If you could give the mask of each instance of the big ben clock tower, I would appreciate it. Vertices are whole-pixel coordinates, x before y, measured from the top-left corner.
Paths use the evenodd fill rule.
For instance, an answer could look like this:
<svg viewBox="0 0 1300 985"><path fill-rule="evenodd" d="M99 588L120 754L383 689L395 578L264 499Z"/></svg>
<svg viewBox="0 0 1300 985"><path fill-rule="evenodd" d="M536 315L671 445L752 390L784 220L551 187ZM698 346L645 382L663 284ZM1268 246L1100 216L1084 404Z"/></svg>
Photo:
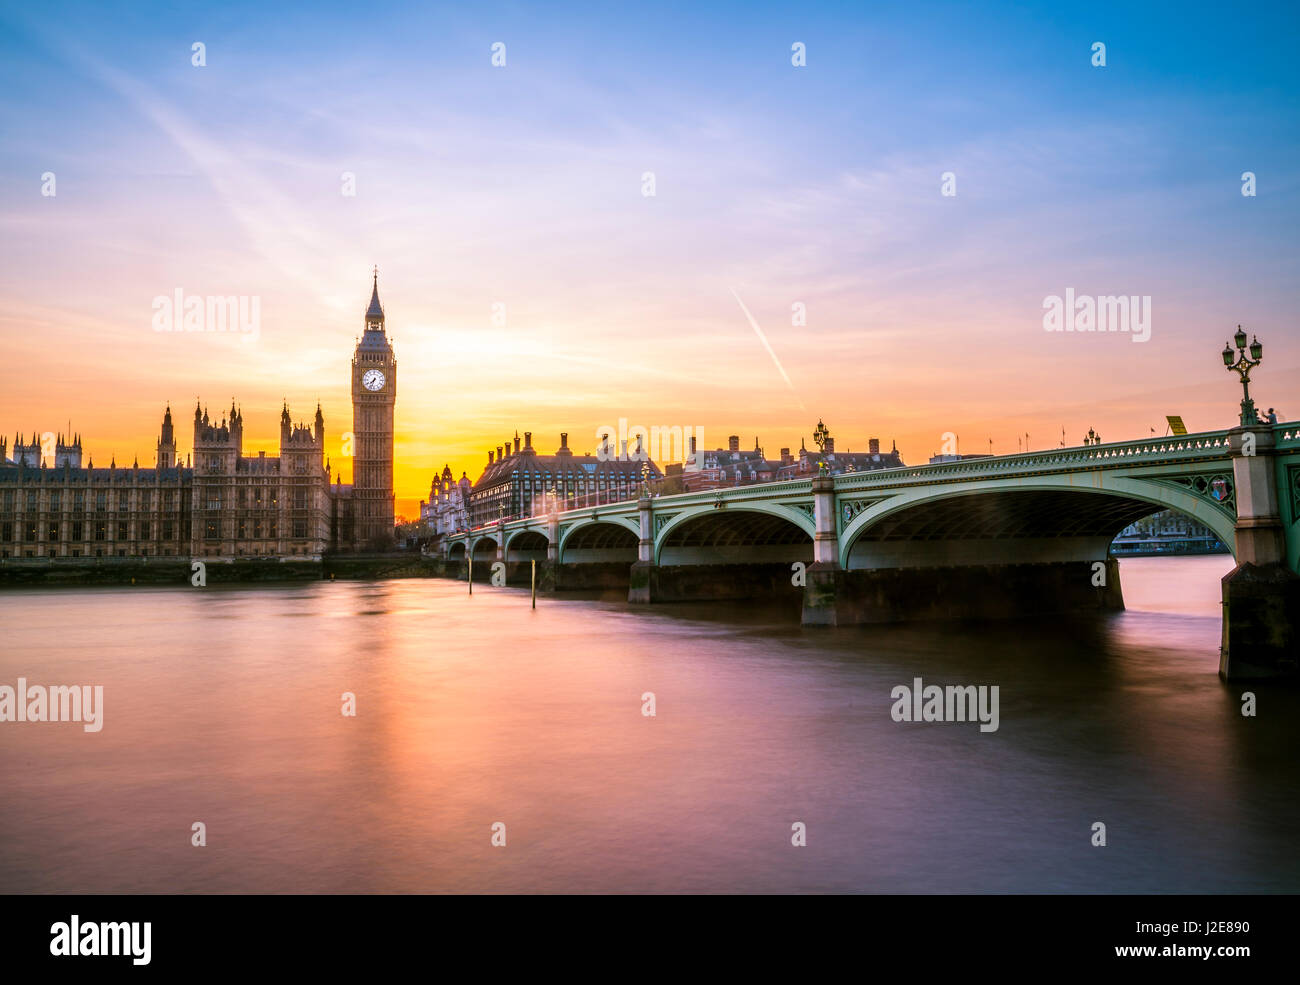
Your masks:
<svg viewBox="0 0 1300 985"><path fill-rule="evenodd" d="M364 550L387 550L393 548L395 511L393 466L396 363L393 351L385 332L385 316L378 297L376 267L372 296L365 317L365 328L352 359L353 445L353 488L356 546Z"/></svg>

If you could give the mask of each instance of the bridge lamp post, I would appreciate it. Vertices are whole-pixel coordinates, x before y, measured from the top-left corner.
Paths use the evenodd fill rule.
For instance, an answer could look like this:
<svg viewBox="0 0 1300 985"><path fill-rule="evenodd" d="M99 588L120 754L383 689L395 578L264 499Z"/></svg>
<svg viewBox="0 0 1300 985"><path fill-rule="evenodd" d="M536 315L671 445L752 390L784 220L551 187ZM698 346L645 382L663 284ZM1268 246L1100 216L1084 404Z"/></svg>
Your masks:
<svg viewBox="0 0 1300 985"><path fill-rule="evenodd" d="M819 452L823 450L828 439L830 437L829 432L823 421L819 419L818 424L813 435L815 444L818 446Z"/></svg>
<svg viewBox="0 0 1300 985"><path fill-rule="evenodd" d="M1241 404L1241 426L1257 425L1258 419L1253 401L1250 397L1248 388L1250 371L1262 362L1262 344L1253 336L1248 348L1246 344L1247 336L1240 324L1233 338L1237 351L1235 360L1232 345L1226 344L1221 354L1225 366L1228 370L1238 372L1243 388L1243 398Z"/></svg>

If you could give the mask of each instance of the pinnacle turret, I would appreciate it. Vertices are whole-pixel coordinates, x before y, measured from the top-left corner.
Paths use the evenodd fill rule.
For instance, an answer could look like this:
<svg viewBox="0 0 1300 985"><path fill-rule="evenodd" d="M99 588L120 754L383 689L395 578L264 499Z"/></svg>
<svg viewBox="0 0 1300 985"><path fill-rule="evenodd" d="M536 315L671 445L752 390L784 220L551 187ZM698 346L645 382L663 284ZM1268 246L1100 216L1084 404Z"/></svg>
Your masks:
<svg viewBox="0 0 1300 985"><path fill-rule="evenodd" d="M376 321L382 323L384 320L384 311L378 296L377 289L377 266L374 272L374 277L372 289L372 297L365 315L368 329L371 322Z"/></svg>

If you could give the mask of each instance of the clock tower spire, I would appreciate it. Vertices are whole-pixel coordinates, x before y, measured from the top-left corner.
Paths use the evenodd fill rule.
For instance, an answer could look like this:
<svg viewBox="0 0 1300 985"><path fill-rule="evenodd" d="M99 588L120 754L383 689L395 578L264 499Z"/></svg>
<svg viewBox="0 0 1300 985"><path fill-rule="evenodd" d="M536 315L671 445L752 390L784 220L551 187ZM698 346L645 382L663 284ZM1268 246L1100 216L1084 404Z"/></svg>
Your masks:
<svg viewBox="0 0 1300 985"><path fill-rule="evenodd" d="M353 436L353 495L355 511L356 546L363 550L390 550L394 543L395 504L393 475L394 415L396 383L396 360L385 330L385 314L378 295L376 266L372 286L372 296L364 317L364 332L355 349L352 364Z"/></svg>

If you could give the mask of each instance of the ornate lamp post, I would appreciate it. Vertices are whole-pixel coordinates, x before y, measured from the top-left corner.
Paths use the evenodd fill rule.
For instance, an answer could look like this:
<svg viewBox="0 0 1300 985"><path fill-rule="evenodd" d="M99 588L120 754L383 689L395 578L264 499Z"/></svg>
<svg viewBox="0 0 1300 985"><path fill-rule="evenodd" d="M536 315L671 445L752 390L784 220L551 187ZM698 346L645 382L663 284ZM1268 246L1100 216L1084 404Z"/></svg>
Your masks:
<svg viewBox="0 0 1300 985"><path fill-rule="evenodd" d="M825 475L829 474L829 467L825 459L825 447L830 438L829 431L820 418L813 435L814 441L818 448L819 452L818 475Z"/></svg>
<svg viewBox="0 0 1300 985"><path fill-rule="evenodd" d="M825 445L830 436L829 431L820 418L818 424L814 432L814 441L820 451L824 451Z"/></svg>
<svg viewBox="0 0 1300 985"><path fill-rule="evenodd" d="M1248 388L1250 371L1262 362L1262 345L1254 336L1248 348L1246 344L1246 334L1239 324L1233 339L1237 350L1235 361L1232 346L1226 343L1221 355L1225 366L1228 370L1238 372L1243 388L1243 398L1241 404L1241 426L1251 426L1259 422L1253 401L1250 397Z"/></svg>

